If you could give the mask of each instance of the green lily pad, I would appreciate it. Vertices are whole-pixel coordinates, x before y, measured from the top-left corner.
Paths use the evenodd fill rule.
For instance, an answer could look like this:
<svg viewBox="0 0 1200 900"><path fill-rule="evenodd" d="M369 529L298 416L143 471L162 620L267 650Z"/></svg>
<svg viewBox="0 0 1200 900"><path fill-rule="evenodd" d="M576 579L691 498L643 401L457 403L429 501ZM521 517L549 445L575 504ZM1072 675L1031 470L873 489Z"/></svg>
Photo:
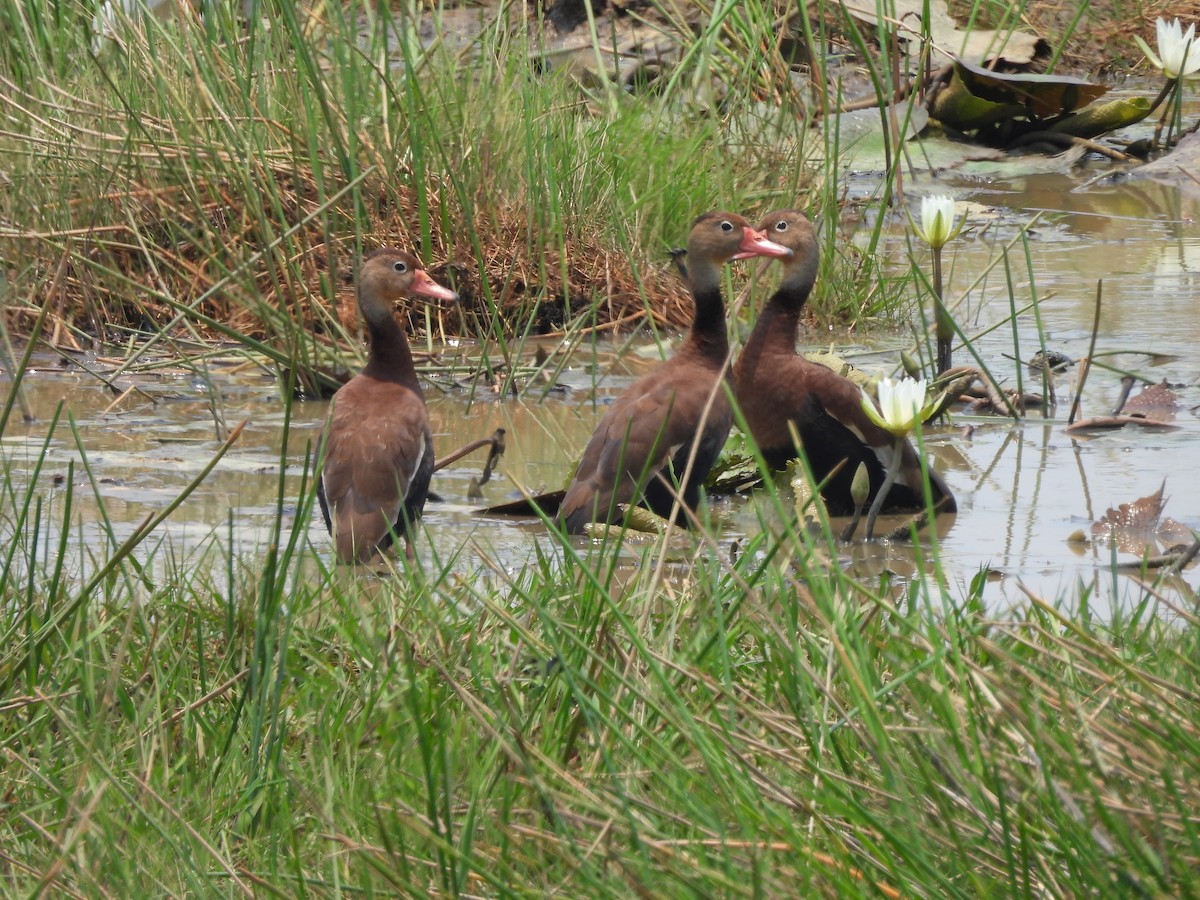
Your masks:
<svg viewBox="0 0 1200 900"><path fill-rule="evenodd" d="M1089 138L1108 133L1141 121L1151 112L1151 103L1146 97L1132 97L1113 100L1081 110L1048 127L1046 130L1064 133L1080 137Z"/></svg>
<svg viewBox="0 0 1200 900"><path fill-rule="evenodd" d="M1025 108L1033 118L1044 119L1066 114L1089 104L1107 92L1107 86L1068 76L1037 74L1015 74L994 72L956 59L954 65L955 75L972 95L983 100L1001 104L1016 104Z"/></svg>

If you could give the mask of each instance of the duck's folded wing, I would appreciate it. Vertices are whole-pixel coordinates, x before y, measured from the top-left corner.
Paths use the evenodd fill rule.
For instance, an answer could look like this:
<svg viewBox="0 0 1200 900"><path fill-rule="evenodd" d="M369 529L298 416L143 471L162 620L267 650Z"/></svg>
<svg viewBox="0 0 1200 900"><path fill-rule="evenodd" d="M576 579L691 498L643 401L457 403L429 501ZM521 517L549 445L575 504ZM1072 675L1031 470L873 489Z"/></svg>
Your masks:
<svg viewBox="0 0 1200 900"><path fill-rule="evenodd" d="M428 425L423 407L406 415L393 416L384 421L362 418L352 409L336 408L327 439L326 457L321 479L331 518L331 528L338 556L344 560L366 561L398 520L404 501L426 455L432 453L428 438Z"/></svg>

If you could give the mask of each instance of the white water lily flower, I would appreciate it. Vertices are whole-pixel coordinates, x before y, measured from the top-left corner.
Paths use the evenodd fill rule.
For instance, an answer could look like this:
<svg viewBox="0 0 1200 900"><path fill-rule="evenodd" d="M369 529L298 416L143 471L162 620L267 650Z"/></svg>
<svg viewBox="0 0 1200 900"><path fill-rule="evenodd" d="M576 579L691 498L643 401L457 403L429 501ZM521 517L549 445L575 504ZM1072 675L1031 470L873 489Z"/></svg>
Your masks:
<svg viewBox="0 0 1200 900"><path fill-rule="evenodd" d="M862 408L871 420L896 437L902 437L910 433L930 414L940 401L927 402L927 381L904 378L894 381L889 378L883 378L878 385L878 409L870 396L864 390L861 401Z"/></svg>
<svg viewBox="0 0 1200 900"><path fill-rule="evenodd" d="M919 226L914 223L914 228L922 239L934 250L939 250L961 230L961 225L955 228L955 202L952 197L944 195L923 196L921 203L921 222Z"/></svg>
<svg viewBox="0 0 1200 900"><path fill-rule="evenodd" d="M1200 42L1196 40L1194 22L1185 33L1178 17L1171 24L1162 18L1158 18L1156 24L1158 55L1139 36L1135 36L1136 41L1151 63L1161 70L1167 78L1176 79L1182 78L1192 80L1200 78Z"/></svg>

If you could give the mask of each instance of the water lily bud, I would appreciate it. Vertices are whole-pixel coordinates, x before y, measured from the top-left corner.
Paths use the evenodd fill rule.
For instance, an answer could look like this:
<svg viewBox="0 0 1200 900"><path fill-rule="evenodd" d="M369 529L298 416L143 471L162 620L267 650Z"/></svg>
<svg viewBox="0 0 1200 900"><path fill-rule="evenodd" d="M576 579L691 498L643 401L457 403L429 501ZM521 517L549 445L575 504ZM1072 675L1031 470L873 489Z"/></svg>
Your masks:
<svg viewBox="0 0 1200 900"><path fill-rule="evenodd" d="M857 506L862 506L869 495L870 487L870 479L868 470L865 464L860 462L857 468L850 488L851 498Z"/></svg>
<svg viewBox="0 0 1200 900"><path fill-rule="evenodd" d="M921 224L915 228L920 236L933 250L939 250L959 232L955 222L955 203L952 197L945 195L934 195L921 198Z"/></svg>

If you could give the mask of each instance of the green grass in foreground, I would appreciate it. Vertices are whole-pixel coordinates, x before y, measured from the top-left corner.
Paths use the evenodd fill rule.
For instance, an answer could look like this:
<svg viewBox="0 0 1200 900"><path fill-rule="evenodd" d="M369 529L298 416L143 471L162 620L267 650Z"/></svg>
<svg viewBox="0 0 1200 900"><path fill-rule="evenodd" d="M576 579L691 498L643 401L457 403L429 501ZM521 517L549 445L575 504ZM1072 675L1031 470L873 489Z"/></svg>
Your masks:
<svg viewBox="0 0 1200 900"><path fill-rule="evenodd" d="M1073 617L1043 600L995 619L973 595L958 597L921 582L899 596L848 580L828 559L829 540L765 531L731 562L704 534L698 553L656 540L619 553L545 537L528 566L465 571L458 547L432 547L438 561L390 578L325 569L328 547L307 545L311 490L290 519L282 480L279 531L259 556L233 559L222 529L190 557L178 558L154 533L90 549L85 564L73 550L71 494L5 480L6 562L0 586L0 876L4 894L302 894L627 895L908 896L1191 894L1200 857L1200 661L1195 612L1146 598L1103 624L1087 615L1086 590Z"/></svg>

